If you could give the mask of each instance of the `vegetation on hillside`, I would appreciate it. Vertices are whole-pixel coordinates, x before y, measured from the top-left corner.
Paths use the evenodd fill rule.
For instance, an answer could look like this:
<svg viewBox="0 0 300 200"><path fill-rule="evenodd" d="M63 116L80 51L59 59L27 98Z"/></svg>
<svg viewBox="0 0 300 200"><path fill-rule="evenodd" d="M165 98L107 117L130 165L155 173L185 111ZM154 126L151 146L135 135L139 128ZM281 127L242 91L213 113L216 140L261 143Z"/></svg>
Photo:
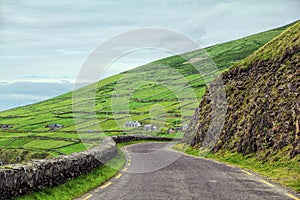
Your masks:
<svg viewBox="0 0 300 200"><path fill-rule="evenodd" d="M82 98L78 98L74 106L72 99L72 92L38 103L9 110L0 113L0 125L10 125L9 129L3 129L0 133L0 151L1 159L6 163L16 162L16 158L23 160L67 154L84 150L96 144L98 140L105 136L133 133L141 133L141 129L124 128L123 124L129 119L139 121L143 124L151 123L163 128L175 128L187 123L205 92L207 82L211 81L219 72L204 77L196 71L190 61L200 55L204 51L195 51L179 56L174 56L159 60L129 71L107 78L89 86L76 90L82 93ZM205 49L220 71L224 71L232 65L239 62L285 30L287 26L225 43L212 46ZM91 90L96 84L95 99L84 98L84 92ZM52 130L46 127L50 124L58 124L64 127ZM73 108L77 109L75 114L78 125L74 123L74 117Z"/></svg>

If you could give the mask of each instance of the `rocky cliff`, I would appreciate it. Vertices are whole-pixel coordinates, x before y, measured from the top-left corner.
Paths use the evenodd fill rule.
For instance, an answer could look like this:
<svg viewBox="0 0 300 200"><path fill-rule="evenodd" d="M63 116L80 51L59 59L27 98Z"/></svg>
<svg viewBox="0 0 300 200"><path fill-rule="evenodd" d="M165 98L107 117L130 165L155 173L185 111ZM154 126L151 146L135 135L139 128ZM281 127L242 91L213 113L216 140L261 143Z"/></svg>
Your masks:
<svg viewBox="0 0 300 200"><path fill-rule="evenodd" d="M223 116L225 121L220 133L211 149L214 152L225 150L236 151L245 155L253 153L262 158L267 158L278 153L280 151L292 158L300 153L300 135L299 131L300 117L300 99L299 95L300 81L300 21L293 26L250 56L221 75L226 93L226 101L222 107L226 106L226 111ZM212 106L215 102L210 95L216 95L209 90L214 83L210 84L205 95L196 111L184 136L184 142L195 147L200 147L204 145L206 138L215 138L215 135L208 135L208 131L214 110Z"/></svg>

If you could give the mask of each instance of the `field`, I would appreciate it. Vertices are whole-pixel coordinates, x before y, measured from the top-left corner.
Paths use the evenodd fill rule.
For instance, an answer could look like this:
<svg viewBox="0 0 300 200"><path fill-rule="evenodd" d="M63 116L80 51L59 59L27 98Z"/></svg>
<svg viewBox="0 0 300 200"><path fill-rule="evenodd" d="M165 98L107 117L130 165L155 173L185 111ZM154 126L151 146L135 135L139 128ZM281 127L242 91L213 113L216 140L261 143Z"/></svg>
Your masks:
<svg viewBox="0 0 300 200"><path fill-rule="evenodd" d="M286 26L276 29L229 42L212 46L202 50L190 52L180 56L168 57L105 79L91 85L82 88L42 102L5 111L0 113L0 125L9 125L10 128L0 130L0 160L5 163L11 163L25 161L34 158L44 158L82 151L95 145L105 136L140 133L162 135L170 128L180 127L188 122L205 91L207 83L222 72L251 54L286 29ZM152 132L146 132L141 128L132 128L124 127L125 122L135 120L143 124L155 124L160 130ZM46 128L51 124L58 124L63 126L57 129ZM182 132L179 132L173 136L182 136ZM211 72L202 74L198 71ZM202 56L206 54L210 57Z"/></svg>

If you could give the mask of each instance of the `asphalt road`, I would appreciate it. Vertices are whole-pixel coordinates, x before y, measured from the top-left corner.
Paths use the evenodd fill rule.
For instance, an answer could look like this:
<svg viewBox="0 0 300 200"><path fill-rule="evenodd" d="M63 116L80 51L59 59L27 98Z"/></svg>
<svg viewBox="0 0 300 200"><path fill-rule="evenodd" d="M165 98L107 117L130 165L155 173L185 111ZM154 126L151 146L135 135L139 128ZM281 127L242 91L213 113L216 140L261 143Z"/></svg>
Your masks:
<svg viewBox="0 0 300 200"><path fill-rule="evenodd" d="M171 150L168 143L140 143L142 144L132 145L124 149L127 157L127 163L123 170L113 178L103 185L80 198L86 200L113 200L124 199L128 200L145 199L173 199L226 200L247 200L278 200L297 199L296 195L284 188L276 184L272 183L268 180L253 173L221 163L206 159L203 159L185 155Z"/></svg>

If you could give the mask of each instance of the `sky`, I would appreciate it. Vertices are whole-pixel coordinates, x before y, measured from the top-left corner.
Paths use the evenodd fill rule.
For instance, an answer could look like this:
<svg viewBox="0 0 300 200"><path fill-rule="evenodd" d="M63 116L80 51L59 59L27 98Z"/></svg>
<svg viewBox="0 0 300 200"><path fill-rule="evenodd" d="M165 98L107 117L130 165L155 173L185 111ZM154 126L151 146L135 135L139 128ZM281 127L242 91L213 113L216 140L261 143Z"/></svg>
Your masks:
<svg viewBox="0 0 300 200"><path fill-rule="evenodd" d="M293 22L300 18L300 0L227 0L147 0L118 1L114 0L33 0L0 0L0 111L15 107L44 100L74 89L74 83L82 65L90 53L100 44L114 36L124 32L147 27L165 28L176 31L185 35L196 41L202 47L224 42L267 30ZM169 55L171 54L160 50L146 51L141 50L125 56L114 62L105 76L118 73Z"/></svg>

